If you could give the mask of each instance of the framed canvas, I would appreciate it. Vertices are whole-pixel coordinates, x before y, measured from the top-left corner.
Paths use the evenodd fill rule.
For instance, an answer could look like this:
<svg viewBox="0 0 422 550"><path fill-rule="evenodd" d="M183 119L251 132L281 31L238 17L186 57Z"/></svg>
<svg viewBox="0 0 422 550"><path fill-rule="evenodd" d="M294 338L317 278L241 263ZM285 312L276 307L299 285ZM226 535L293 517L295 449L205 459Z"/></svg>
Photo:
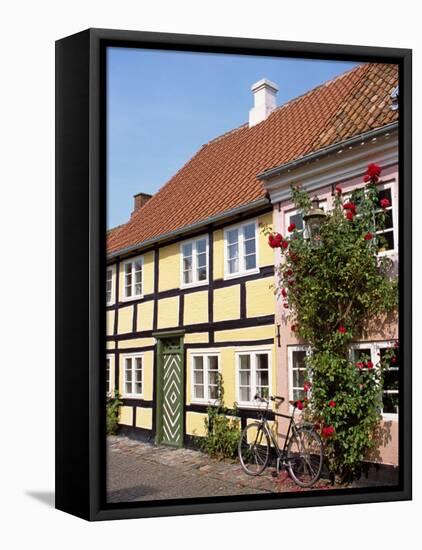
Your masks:
<svg viewBox="0 0 422 550"><path fill-rule="evenodd" d="M411 50L98 29L90 29L56 42L56 315L56 508L88 520L97 520L404 500L411 499Z"/></svg>

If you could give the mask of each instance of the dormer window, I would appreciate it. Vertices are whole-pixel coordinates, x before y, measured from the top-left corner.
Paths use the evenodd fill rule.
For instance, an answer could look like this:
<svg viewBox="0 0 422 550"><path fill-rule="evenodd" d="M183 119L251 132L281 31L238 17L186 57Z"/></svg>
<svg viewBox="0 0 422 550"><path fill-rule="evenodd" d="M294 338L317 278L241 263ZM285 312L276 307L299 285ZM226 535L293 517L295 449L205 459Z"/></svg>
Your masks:
<svg viewBox="0 0 422 550"><path fill-rule="evenodd" d="M396 110L398 109L399 93L399 87L397 86L393 91L390 96L391 102L391 110Z"/></svg>

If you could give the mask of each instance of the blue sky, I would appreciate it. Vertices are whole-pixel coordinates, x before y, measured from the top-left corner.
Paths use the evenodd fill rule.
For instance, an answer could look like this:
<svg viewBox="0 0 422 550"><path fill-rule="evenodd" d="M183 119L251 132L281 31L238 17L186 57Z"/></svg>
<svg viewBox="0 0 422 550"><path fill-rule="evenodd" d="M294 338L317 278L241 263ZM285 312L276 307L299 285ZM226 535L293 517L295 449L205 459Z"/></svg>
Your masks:
<svg viewBox="0 0 422 550"><path fill-rule="evenodd" d="M249 111L253 105L251 85L262 78L268 78L279 85L278 101L279 105L352 68L356 63L278 58L159 51L123 48L108 48L107 56L108 70L107 96L108 138L107 169L108 175L107 226L112 227L125 222L129 218L133 204L133 195L139 192L154 193L206 142L247 122Z"/></svg>

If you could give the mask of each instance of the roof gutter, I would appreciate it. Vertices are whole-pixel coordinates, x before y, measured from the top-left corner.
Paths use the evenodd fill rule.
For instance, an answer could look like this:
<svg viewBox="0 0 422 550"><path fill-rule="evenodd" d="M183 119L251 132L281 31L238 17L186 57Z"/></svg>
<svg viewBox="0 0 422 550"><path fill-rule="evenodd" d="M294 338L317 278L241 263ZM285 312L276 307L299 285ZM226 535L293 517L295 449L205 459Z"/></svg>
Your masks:
<svg viewBox="0 0 422 550"><path fill-rule="evenodd" d="M347 147L351 147L361 142L376 138L381 135L398 129L398 121L394 122L358 135L351 138L332 145L330 145L317 151L304 156L298 159L268 170L266 170L257 175L258 179L262 180L266 180L297 168L307 163L312 162L339 151Z"/></svg>
<svg viewBox="0 0 422 550"><path fill-rule="evenodd" d="M263 197L255 201L210 217L192 224L170 232L136 244L113 252L107 255L107 259L112 259L122 255L128 254L137 250L148 247L162 241L164 241L204 227L210 224L222 221L233 216L248 212L257 208L269 205L270 201L268 197Z"/></svg>

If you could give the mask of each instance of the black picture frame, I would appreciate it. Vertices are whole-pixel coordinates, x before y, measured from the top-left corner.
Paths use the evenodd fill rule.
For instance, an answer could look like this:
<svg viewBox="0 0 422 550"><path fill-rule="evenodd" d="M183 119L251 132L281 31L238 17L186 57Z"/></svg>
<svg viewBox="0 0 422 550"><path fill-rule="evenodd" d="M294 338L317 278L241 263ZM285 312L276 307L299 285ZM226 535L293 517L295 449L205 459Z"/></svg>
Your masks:
<svg viewBox="0 0 422 550"><path fill-rule="evenodd" d="M188 35L100 29L90 29L56 41L56 414L56 508L88 520L100 520L224 512L405 500L412 499L411 332L411 241L411 113L412 63L411 50L404 49ZM398 488L339 489L328 492L296 493L277 495L264 495L118 504L105 503L105 417L103 413L105 376L100 367L105 347L105 296L106 164L105 52L108 46L269 56L286 56L298 58L387 62L399 64L400 108L399 135L400 217L400 341L403 365L400 382L404 397L399 419L400 481Z"/></svg>

